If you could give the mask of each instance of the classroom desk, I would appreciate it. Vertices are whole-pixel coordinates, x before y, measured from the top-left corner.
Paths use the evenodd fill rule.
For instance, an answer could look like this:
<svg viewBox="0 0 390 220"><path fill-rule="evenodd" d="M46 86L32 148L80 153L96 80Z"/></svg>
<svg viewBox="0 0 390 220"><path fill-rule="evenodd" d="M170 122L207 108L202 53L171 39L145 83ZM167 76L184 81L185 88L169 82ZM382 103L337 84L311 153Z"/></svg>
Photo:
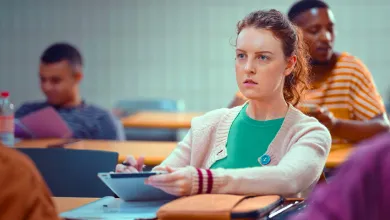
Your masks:
<svg viewBox="0 0 390 220"><path fill-rule="evenodd" d="M145 111L143 112L139 112L124 118L121 120L124 127L151 128L155 128L178 129L189 129L191 126L191 121L194 117L202 115L202 113L195 113L173 112L161 112Z"/></svg>
<svg viewBox="0 0 390 220"><path fill-rule="evenodd" d="M351 146L353 145L336 145L335 149L332 149L328 156L326 163L326 168L335 168L342 164L342 163L346 161L349 156L353 151L355 149Z"/></svg>
<svg viewBox="0 0 390 220"><path fill-rule="evenodd" d="M57 209L58 214L71 210L92 202L97 200L100 198L86 198L68 197L52 197L52 198Z"/></svg>
<svg viewBox="0 0 390 220"><path fill-rule="evenodd" d="M66 197L52 197L52 201L53 200L56 207L59 215L64 212L74 209L87 204L95 201L99 199L100 198L88 198ZM290 203L293 201L302 201L302 199L296 198L286 198L285 201L285 203Z"/></svg>
<svg viewBox="0 0 390 220"><path fill-rule="evenodd" d="M125 159L127 155L132 155L136 157L141 156L145 156L145 165L154 166L160 164L172 151L177 146L177 142L161 142L139 141L126 141L122 142L118 141L89 140L79 140L81 141L66 145L65 147L71 149L79 149L98 150L118 152L119 154L119 162L121 162ZM338 145L332 145L332 148L327 159L326 166L328 168L334 168L340 165L348 158L349 154L353 151L353 146L346 144ZM45 148L49 145L64 142L62 139L39 139L37 140L24 140L16 144L16 147L26 147L30 148L32 147Z"/></svg>
<svg viewBox="0 0 390 220"><path fill-rule="evenodd" d="M50 145L60 144L61 143L65 141L65 139L53 138L49 138L47 139L30 139L20 140L20 141L15 143L15 147L20 147L31 148L35 147L40 148L46 147Z"/></svg>
<svg viewBox="0 0 390 220"><path fill-rule="evenodd" d="M127 155L132 155L136 157L141 156L145 156L145 165L154 166L160 164L171 152L176 146L178 142L165 142L143 141L115 141L93 140L80 140L79 142L72 143L65 145L65 148L72 149L81 149L94 150L111 151L119 153L119 162L121 162L125 159ZM41 139L37 140L24 140L16 144L16 147L31 148L45 148L52 144L58 144L65 141L60 139Z"/></svg>

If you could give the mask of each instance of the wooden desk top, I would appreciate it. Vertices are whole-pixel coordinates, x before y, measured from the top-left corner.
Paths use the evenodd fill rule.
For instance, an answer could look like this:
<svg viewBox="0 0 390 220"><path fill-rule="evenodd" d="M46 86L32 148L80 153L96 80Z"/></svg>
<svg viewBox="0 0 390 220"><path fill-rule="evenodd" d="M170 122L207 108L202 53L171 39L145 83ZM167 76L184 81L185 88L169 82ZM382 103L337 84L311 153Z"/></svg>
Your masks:
<svg viewBox="0 0 390 220"><path fill-rule="evenodd" d="M177 142L165 142L143 141L123 141L125 142L117 141L91 140L81 140L81 141L69 144L65 146L65 148L72 149L81 149L94 150L111 151L119 153L119 162L121 162L125 159L127 155L132 155L136 157L141 156L145 156L145 165L157 165L161 163L171 152L177 145ZM34 147L39 148L45 148L51 144L57 144L65 141L64 140L58 139L41 139L39 140L24 140L16 144L16 147L30 148Z"/></svg>
<svg viewBox="0 0 390 220"><path fill-rule="evenodd" d="M177 142L164 142L142 141L126 141L122 142L118 141L90 140L83 140L64 146L70 149L79 149L98 150L118 152L119 156L119 162L121 162L125 159L127 155L132 155L136 157L143 156L145 157L145 164L153 166L160 164L172 151L177 146ZM353 146L346 144L333 145L326 162L326 168L335 168L345 161L353 150ZM56 139L39 139L37 140L24 140L16 144L16 147L20 147L29 148L34 147L41 148L45 148L49 145L62 143L66 140Z"/></svg>
<svg viewBox="0 0 390 220"><path fill-rule="evenodd" d="M47 139L30 139L22 140L19 142L15 143L15 147L34 148L44 148L50 145L59 144L65 142L63 141L67 141L64 139L51 138Z"/></svg>
<svg viewBox="0 0 390 220"><path fill-rule="evenodd" d="M68 197L52 197L52 198L57 209L58 214L71 210L92 202L97 200L100 198L86 198Z"/></svg>
<svg viewBox="0 0 390 220"><path fill-rule="evenodd" d="M350 154L353 152L354 148L351 146L345 146L345 147L332 150L329 154L326 163L326 167L329 168L335 168L337 167L347 160Z"/></svg>
<svg viewBox="0 0 390 220"><path fill-rule="evenodd" d="M191 127L191 121L194 117L202 115L202 113L194 113L172 112L154 112L146 111L144 112L140 112L129 116L122 119L122 122L125 127L160 128L175 129L187 129Z"/></svg>
<svg viewBox="0 0 390 220"><path fill-rule="evenodd" d="M52 197L53 200L56 206L58 214L74 209L87 204L95 201L101 198L87 198L67 197ZM284 202L289 203L293 201L301 201L304 199L298 198L286 198Z"/></svg>

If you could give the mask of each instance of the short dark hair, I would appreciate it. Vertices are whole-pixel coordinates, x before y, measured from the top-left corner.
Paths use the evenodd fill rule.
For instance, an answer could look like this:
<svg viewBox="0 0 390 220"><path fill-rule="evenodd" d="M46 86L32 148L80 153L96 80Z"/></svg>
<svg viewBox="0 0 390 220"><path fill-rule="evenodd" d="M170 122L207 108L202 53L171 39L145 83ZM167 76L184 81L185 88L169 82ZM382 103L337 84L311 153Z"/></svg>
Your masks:
<svg viewBox="0 0 390 220"><path fill-rule="evenodd" d="M69 62L69 63L72 67L81 66L83 65L83 61L82 57L80 53L76 47L70 44L66 43L56 43L51 45L46 49L45 50L41 56L40 61L46 64L50 64L60 62L65 60Z"/></svg>
<svg viewBox="0 0 390 220"><path fill-rule="evenodd" d="M300 0L293 4L287 14L290 21L293 21L294 17L295 18L302 13L313 8L329 8L328 3L327 5L324 1L318 0Z"/></svg>

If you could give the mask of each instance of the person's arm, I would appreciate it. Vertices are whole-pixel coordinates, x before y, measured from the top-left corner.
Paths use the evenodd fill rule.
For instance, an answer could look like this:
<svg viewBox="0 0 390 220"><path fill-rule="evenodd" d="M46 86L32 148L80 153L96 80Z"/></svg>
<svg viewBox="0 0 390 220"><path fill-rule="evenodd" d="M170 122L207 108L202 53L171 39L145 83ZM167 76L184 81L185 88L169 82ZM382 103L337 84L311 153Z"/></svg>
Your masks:
<svg viewBox="0 0 390 220"><path fill-rule="evenodd" d="M322 124L308 129L295 129L297 133L293 136L294 142L290 149L277 165L260 167L237 169L206 169L190 166L182 167L178 169L166 167L167 175L156 175L149 178L146 183L173 195L182 196L205 193L224 194L239 194L246 195L250 194L259 195L265 195L276 194L284 196L290 196L306 190L316 182L321 174L331 145L331 138L328 130ZM177 163L177 158L174 159Z"/></svg>
<svg viewBox="0 0 390 220"><path fill-rule="evenodd" d="M340 137L353 141L358 141L366 139L383 132L389 130L389 123L384 105L381 97L377 89L372 76L370 72L363 63L359 63L360 68L356 69L355 80L351 82L350 89L350 102L355 120L337 120L331 132Z"/></svg>
<svg viewBox="0 0 390 220"><path fill-rule="evenodd" d="M363 140L371 137L377 134L384 132L389 131L389 124L388 119L386 113L384 113L377 116L370 120L362 121L348 120L336 119L335 123L332 129L331 128L331 133L336 136L347 139L354 142Z"/></svg>
<svg viewBox="0 0 390 220"><path fill-rule="evenodd" d="M356 67L355 71L350 73L352 78L348 83L349 95L350 99L344 104L350 105L352 120L337 119L325 109L324 112L318 112L313 115L315 117L329 129L334 136L356 142L369 138L375 135L389 130L389 124L385 108L381 97L377 90L371 74L367 68L360 62L356 62Z"/></svg>
<svg viewBox="0 0 390 220"><path fill-rule="evenodd" d="M21 118L35 111L36 109L33 105L29 104L24 104L20 106L15 112L15 118Z"/></svg>
<svg viewBox="0 0 390 220"><path fill-rule="evenodd" d="M94 139L111 140L117 140L121 141L125 140L125 137L123 125L121 124L120 120L116 119L112 114L108 113L99 118L97 125L98 127L98 131L94 138Z"/></svg>
<svg viewBox="0 0 390 220"><path fill-rule="evenodd" d="M32 136L32 134L28 132L28 128L27 130L22 123L18 120L25 116L35 111L37 109L30 104L23 104L16 110L14 115L15 119L14 124L15 128L14 133L15 137L22 138L31 138Z"/></svg>
<svg viewBox="0 0 390 220"><path fill-rule="evenodd" d="M308 132L303 134L276 166L270 166L239 169L211 169L212 183L212 193L249 194L263 195L270 194L289 195L298 193L306 189L318 179L321 174L327 158L331 145L331 138L329 133L325 127L319 125ZM204 174L202 178L204 187L210 184L210 177Z"/></svg>
<svg viewBox="0 0 390 220"><path fill-rule="evenodd" d="M191 145L192 133L190 128L190 130L182 141L178 143L177 147L173 150L169 156L159 165L154 167L151 171L168 171L169 168L182 168L188 166L190 163L191 149ZM116 167L116 172L140 172L143 170L144 162L144 158L142 157L135 159L133 155L128 155L125 161L126 165L122 164L118 164Z"/></svg>

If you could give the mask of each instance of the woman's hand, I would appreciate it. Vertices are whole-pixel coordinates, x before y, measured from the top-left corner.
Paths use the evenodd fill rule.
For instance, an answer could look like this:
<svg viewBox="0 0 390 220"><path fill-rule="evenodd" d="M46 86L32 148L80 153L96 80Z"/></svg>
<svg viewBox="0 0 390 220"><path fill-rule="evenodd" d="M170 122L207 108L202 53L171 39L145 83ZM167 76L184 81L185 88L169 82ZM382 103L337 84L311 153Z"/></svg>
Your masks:
<svg viewBox="0 0 390 220"><path fill-rule="evenodd" d="M117 164L116 168L116 172L123 173L135 173L142 172L142 170L144 166L144 157L140 157L136 160L133 156L129 155L131 156L127 156L126 160L122 162L124 163L122 164Z"/></svg>
<svg viewBox="0 0 390 220"><path fill-rule="evenodd" d="M197 171L192 167L187 167L175 169L176 168L165 167L165 170L169 173L165 174L154 175L148 178L144 183L160 189L170 194L177 196L186 196L191 194L192 186L192 181L193 172Z"/></svg>

